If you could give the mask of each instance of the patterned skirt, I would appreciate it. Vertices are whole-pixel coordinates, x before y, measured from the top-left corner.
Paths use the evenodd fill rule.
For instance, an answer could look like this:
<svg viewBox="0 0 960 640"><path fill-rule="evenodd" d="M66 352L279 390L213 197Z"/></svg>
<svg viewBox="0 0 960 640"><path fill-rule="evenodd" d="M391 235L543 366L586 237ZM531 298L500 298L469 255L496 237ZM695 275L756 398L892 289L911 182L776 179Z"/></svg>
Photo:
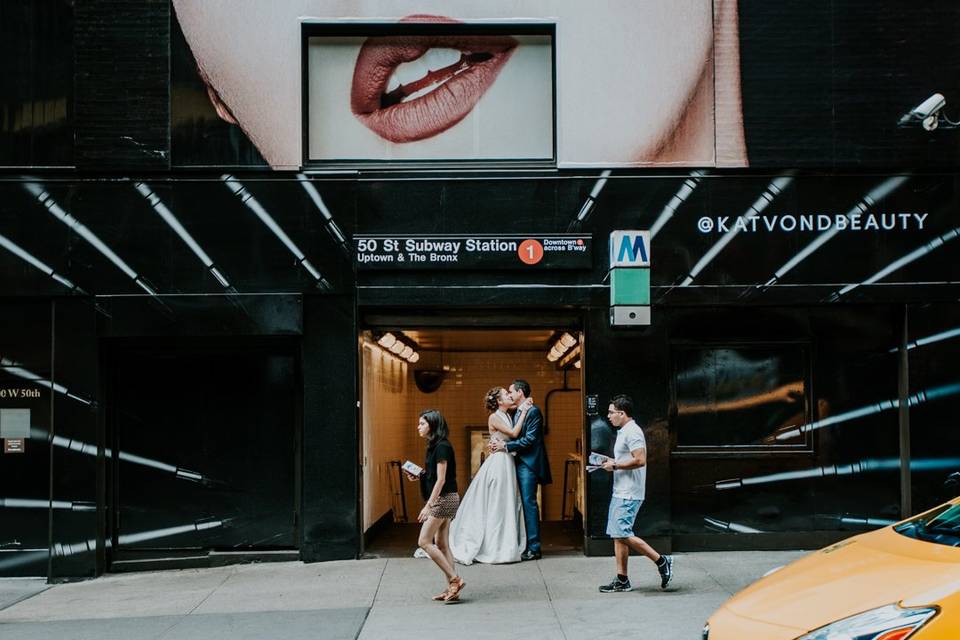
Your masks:
<svg viewBox="0 0 960 640"><path fill-rule="evenodd" d="M429 510L429 515L432 517L448 519L452 519L456 516L460 501L459 495L455 492L440 495L436 502Z"/></svg>

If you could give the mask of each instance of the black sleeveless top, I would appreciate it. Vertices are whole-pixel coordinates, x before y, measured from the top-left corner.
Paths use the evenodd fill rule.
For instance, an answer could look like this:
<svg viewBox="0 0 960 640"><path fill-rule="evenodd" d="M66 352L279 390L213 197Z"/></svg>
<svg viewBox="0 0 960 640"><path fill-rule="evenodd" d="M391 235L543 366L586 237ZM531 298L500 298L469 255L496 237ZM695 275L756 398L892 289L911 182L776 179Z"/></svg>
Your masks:
<svg viewBox="0 0 960 640"><path fill-rule="evenodd" d="M447 467L444 484L439 495L457 492L456 471L456 465L454 449L447 439L437 441L433 446L427 448L426 462L424 467L425 471L421 478L421 493L424 500L428 500L436 483L437 477L437 467L439 462L446 461Z"/></svg>

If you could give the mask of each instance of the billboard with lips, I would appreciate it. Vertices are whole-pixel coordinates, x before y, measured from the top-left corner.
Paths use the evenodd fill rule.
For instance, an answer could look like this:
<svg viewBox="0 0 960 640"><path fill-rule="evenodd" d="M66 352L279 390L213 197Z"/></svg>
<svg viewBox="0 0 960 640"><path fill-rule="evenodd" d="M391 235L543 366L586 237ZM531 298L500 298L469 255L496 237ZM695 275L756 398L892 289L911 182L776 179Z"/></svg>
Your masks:
<svg viewBox="0 0 960 640"><path fill-rule="evenodd" d="M432 16L409 18L433 20L422 24L438 27L427 31L402 31L397 35L354 36L306 35L308 70L306 77L308 161L367 160L457 160L496 159L553 161L554 153L552 30L539 29L540 33L487 33ZM337 27L320 27L326 33L337 33Z"/></svg>
<svg viewBox="0 0 960 640"><path fill-rule="evenodd" d="M576 0L492 0L480 3L457 0L282 0L271 4L250 0L174 0L171 113L172 159L175 166L267 165L279 169L298 169L313 162L414 161L520 161L568 167L956 167L960 162L960 146L946 120L936 132L901 124L901 117L935 92L944 95L953 122L960 97L960 5L945 3L919 7L906 0L832 3L693 0L586 3Z"/></svg>

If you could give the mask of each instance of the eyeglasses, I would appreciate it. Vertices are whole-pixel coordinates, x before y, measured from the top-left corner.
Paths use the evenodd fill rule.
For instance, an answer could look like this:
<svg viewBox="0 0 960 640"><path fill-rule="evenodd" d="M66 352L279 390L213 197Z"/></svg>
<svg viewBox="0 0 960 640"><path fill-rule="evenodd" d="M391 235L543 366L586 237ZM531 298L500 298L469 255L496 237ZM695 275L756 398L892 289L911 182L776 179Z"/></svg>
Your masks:
<svg viewBox="0 0 960 640"><path fill-rule="evenodd" d="M608 411L607 415L622 414L625 412L619 410L615 410L613 411Z"/></svg>

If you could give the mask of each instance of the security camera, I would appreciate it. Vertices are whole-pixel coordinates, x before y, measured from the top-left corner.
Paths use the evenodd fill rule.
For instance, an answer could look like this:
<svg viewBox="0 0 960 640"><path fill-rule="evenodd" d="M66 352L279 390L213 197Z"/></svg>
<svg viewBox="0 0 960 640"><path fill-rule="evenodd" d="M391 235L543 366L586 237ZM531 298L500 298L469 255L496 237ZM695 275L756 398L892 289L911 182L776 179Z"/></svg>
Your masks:
<svg viewBox="0 0 960 640"><path fill-rule="evenodd" d="M902 117L899 123L901 126L916 122L920 122L925 130L932 131L938 127L939 123L939 112L946 106L946 101L943 95L939 93L935 93Z"/></svg>

